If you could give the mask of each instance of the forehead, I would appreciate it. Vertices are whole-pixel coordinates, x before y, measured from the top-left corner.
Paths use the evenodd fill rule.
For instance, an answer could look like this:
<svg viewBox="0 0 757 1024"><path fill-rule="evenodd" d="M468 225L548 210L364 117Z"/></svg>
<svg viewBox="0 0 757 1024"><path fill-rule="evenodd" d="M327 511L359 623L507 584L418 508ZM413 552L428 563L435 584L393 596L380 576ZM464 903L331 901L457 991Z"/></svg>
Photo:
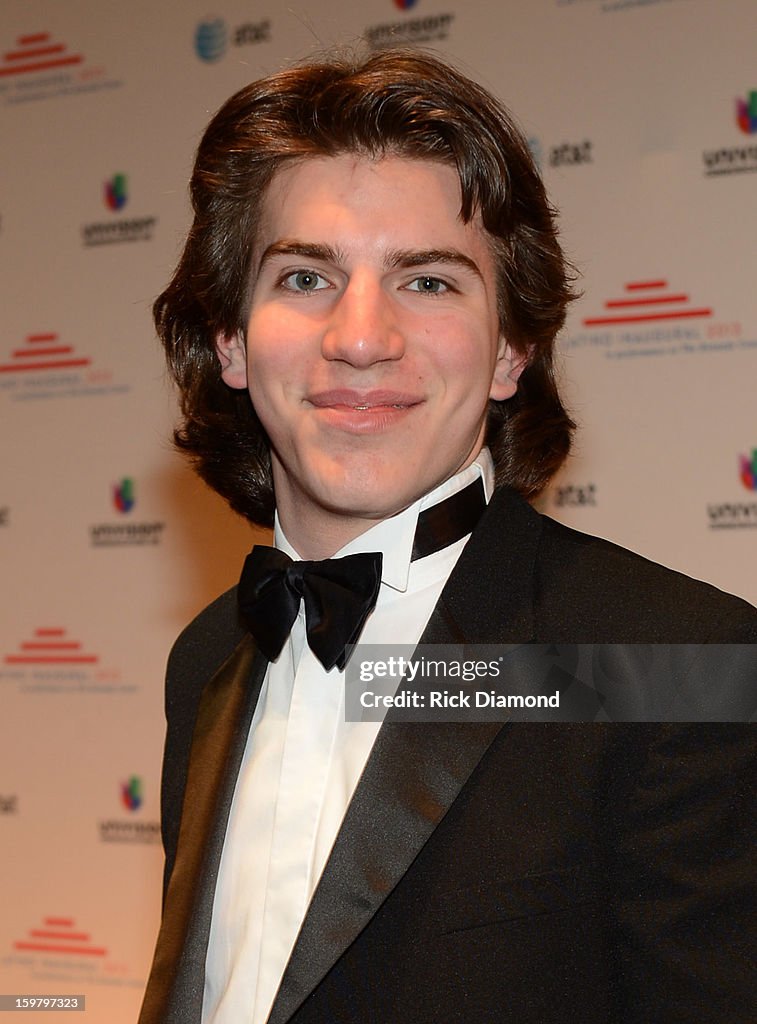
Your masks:
<svg viewBox="0 0 757 1024"><path fill-rule="evenodd" d="M310 157L284 166L276 172L264 196L255 248L259 253L276 241L292 238L308 242L327 242L358 250L364 247L403 247L443 248L453 246L479 253L488 239L477 214L467 225L460 217L461 197L460 183L456 170L445 163L388 155L375 159L352 154L342 154L334 157Z"/></svg>

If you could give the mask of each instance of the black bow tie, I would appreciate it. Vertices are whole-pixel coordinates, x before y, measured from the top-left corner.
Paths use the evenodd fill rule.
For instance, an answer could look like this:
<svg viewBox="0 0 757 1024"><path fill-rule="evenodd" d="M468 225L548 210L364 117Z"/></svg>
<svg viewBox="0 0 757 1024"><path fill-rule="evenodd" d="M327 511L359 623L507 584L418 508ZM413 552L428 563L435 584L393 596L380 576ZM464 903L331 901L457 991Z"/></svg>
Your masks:
<svg viewBox="0 0 757 1024"><path fill-rule="evenodd" d="M277 659L298 614L300 599L304 600L308 645L327 671L336 666L344 670L349 645L357 643L363 627L377 600L381 581L382 553L363 553L319 561L295 561L275 548L256 545L245 561L238 589L240 611L260 649L269 660ZM482 481L478 479L449 498L422 512L418 518L412 553L413 560L424 557L448 546L471 532L486 505Z"/></svg>
<svg viewBox="0 0 757 1024"><path fill-rule="evenodd" d="M238 592L240 609L257 644L270 661L278 656L298 614L300 599L304 599L308 644L328 672L335 664L342 670L346 662L346 647L357 640L367 617L375 606L381 582L382 553L368 553L318 561L295 561L273 547L255 546L245 561Z"/></svg>

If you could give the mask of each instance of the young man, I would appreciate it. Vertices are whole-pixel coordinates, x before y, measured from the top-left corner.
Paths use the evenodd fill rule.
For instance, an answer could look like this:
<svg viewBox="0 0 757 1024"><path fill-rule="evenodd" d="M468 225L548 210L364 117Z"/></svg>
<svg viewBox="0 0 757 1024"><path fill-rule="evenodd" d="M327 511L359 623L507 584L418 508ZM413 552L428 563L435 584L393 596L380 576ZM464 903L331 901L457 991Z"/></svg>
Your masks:
<svg viewBox="0 0 757 1024"><path fill-rule="evenodd" d="M238 589L214 602L182 635L169 660L163 796L166 881L164 916L140 1024L515 1021L521 1024L753 1020L754 1006L747 952L753 820L748 772L754 755L747 726L347 722L343 711L346 643L585 643L748 644L757 640L757 612L743 602L540 516L524 501L541 490L568 452L572 425L553 382L552 349L572 292L550 209L523 138L491 95L433 57L392 50L355 65L339 61L302 66L255 83L227 101L201 142L191 186L195 220L174 280L156 303L156 323L181 392L184 423L176 438L206 480L253 522L275 526L275 550L254 549ZM743 693L755 680L733 668L732 691Z"/></svg>

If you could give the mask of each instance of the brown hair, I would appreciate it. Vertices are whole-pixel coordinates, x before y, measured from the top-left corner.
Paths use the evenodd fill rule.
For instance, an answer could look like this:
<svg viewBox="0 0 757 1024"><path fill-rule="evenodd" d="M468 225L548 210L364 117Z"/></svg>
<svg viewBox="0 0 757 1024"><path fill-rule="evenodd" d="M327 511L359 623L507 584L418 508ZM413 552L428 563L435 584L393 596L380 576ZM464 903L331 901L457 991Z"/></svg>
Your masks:
<svg viewBox="0 0 757 1024"><path fill-rule="evenodd" d="M200 143L190 186L194 221L173 280L154 304L155 323L180 393L184 423L175 433L176 445L191 456L200 475L240 513L263 526L273 522L274 500L268 440L246 391L232 390L222 382L214 343L218 335L245 334L251 274L251 254L262 203L273 176L286 161L352 152L374 158L386 154L441 161L456 168L462 191L461 217L467 223L478 211L491 242L498 279L498 305L502 330L513 347L529 357L513 399L490 403L486 440L495 461L497 479L531 498L543 488L568 454L573 424L560 399L554 375L553 347L572 295L570 270L558 242L554 215L527 144L505 109L487 91L435 57L409 50L387 50L358 63L338 58L298 66L252 83L232 96L212 119Z"/></svg>

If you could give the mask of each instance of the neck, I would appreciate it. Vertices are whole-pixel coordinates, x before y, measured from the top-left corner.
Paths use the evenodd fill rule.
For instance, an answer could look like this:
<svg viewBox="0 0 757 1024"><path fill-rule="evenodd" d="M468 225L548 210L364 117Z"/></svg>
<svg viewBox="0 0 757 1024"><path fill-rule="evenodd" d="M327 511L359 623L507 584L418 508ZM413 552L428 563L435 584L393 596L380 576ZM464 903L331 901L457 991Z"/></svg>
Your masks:
<svg viewBox="0 0 757 1024"><path fill-rule="evenodd" d="M273 457L273 478L279 524L287 540L303 560L318 560L329 558L378 524L398 515L426 494L431 494L448 479L455 478L480 455L480 446L471 452L465 461L448 476L436 481L428 481L424 493L414 492L412 480L407 481L407 489L393 487L388 495L381 495L368 478L366 486L354 488L350 498L351 508L333 507L303 488L286 473ZM482 471L485 479L492 476L491 459L486 451ZM462 480L455 486L462 487Z"/></svg>
<svg viewBox="0 0 757 1024"><path fill-rule="evenodd" d="M278 508L279 522L286 538L302 559L309 560L319 560L331 557L351 541L365 533L385 517L368 518L355 516L349 517L342 514L330 514L322 510L320 515L287 514L287 508Z"/></svg>

